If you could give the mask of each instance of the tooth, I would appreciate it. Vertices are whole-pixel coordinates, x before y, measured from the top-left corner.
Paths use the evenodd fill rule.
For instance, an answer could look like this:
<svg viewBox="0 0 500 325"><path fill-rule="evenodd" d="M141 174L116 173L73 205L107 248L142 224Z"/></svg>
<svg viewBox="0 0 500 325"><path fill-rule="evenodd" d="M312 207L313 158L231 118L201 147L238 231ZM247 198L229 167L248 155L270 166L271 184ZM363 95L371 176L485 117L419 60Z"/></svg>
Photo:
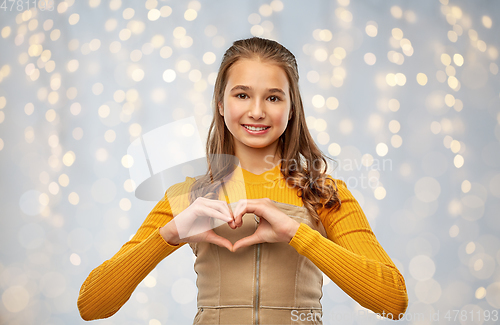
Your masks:
<svg viewBox="0 0 500 325"><path fill-rule="evenodd" d="M268 127L257 127L245 126L246 128L251 130L256 131L264 130Z"/></svg>

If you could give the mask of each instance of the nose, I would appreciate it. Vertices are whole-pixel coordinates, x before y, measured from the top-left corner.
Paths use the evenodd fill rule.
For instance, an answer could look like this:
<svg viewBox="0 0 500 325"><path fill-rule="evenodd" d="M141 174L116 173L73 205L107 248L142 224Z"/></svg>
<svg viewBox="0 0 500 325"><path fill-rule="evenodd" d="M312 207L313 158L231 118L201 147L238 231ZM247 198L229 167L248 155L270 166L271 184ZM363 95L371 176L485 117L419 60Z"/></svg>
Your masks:
<svg viewBox="0 0 500 325"><path fill-rule="evenodd" d="M256 99L251 105L248 115L248 116L253 118L256 119L264 118L265 116L265 105L260 99Z"/></svg>

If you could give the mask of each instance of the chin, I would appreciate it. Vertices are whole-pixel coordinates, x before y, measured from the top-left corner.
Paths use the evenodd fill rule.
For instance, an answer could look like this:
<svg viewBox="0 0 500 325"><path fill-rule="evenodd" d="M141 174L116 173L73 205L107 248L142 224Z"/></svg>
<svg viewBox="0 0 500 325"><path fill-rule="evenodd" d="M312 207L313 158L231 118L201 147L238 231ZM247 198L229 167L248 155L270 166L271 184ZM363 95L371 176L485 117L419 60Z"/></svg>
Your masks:
<svg viewBox="0 0 500 325"><path fill-rule="evenodd" d="M268 144L263 145L255 144L246 144L247 146L248 147L256 149L259 149L264 148L268 146Z"/></svg>

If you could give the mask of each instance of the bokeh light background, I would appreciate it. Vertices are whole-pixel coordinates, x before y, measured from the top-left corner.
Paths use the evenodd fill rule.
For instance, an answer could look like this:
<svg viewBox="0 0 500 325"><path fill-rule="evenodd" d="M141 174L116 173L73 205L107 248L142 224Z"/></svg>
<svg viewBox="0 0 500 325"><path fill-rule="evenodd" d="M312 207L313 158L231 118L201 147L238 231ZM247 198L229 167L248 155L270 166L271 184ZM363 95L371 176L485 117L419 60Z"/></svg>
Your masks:
<svg viewBox="0 0 500 325"><path fill-rule="evenodd" d="M345 180L365 212L379 240L405 277L409 298L407 314L441 312L441 321L405 319L399 323L432 324L472 324L470 313L500 310L500 89L498 68L500 2L494 1L437 0L413 1L259 1L86 1L56 1L52 11L10 5L0 9L0 215L0 324L82 324L76 305L79 288L91 270L112 256L133 234L156 203L135 199L125 156L131 142L152 129L194 115L205 137L212 115L210 104L214 82L221 57L234 40L254 35L275 39L291 50L297 58L302 79L300 83L309 129L322 150L340 163L332 176ZM114 316L96 324L191 324L196 310L196 291L193 253L187 245L162 261ZM335 321L335 315L364 309L326 278L323 298L324 324L373 324L382 321L375 318ZM469 312L467 320L447 321L443 316L449 309Z"/></svg>

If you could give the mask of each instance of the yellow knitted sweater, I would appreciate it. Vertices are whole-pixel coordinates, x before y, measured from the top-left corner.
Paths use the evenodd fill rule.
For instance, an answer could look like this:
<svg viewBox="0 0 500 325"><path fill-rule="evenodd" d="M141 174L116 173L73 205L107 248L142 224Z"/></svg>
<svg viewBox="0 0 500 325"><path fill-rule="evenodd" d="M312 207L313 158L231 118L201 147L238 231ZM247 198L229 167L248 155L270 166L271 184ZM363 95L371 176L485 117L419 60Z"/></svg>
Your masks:
<svg viewBox="0 0 500 325"><path fill-rule="evenodd" d="M299 253L307 257L327 276L345 292L362 306L384 316L390 313L390 318L397 319L407 308L408 300L404 278L377 240L360 206L342 180L336 180L341 204L340 210L322 208L317 211L329 238L324 237L318 232L302 222L289 244ZM173 219L172 210L166 197L155 206L131 240L124 244L117 253L92 271L82 285L77 302L81 317L85 320L106 318L116 313L130 297L137 286L163 259L185 244L174 246L167 243L159 233L159 229ZM269 198L278 202L302 206L302 200L294 189L287 186L278 166L258 176L242 168L247 199ZM187 177L185 182L173 185L166 193L173 196L177 193L186 193L196 179Z"/></svg>

